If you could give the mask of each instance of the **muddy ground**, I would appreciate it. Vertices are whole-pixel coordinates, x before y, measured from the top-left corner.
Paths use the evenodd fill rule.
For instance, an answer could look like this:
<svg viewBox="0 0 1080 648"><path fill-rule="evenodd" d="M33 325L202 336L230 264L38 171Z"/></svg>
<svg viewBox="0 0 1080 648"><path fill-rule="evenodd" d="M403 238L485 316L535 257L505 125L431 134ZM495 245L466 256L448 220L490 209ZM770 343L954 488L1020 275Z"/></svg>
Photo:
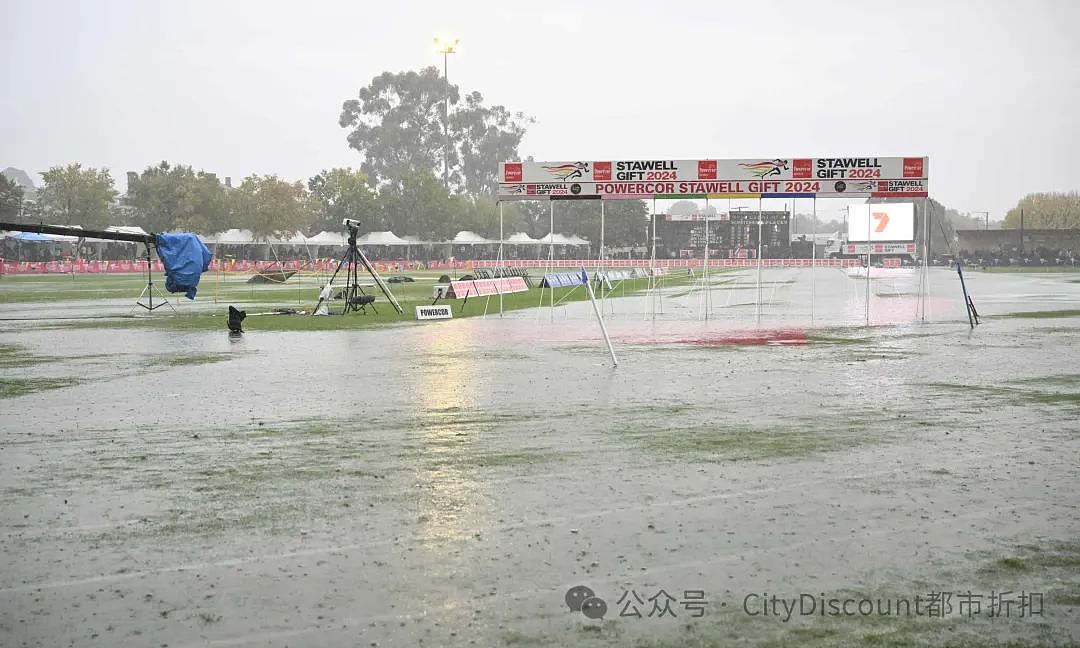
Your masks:
<svg viewBox="0 0 1080 648"><path fill-rule="evenodd" d="M1080 290L1074 275L970 274L969 286L984 322L969 330L954 273L933 268L927 322L918 318L918 275L874 279L867 328L866 281L831 270L776 269L763 272L760 307L754 270L714 276L709 294L685 287L604 302L619 364L613 368L588 302L472 319L368 330L266 333L252 317L239 340L222 332L94 329L9 321L0 335L0 376L6 385L0 408L0 646L430 646L995 645L1074 645L1080 641ZM951 592L951 612L937 616L754 614L768 597L925 598ZM563 596L576 585L587 585L608 607L602 620L569 610ZM1019 602L990 619L991 595L1032 602L1024 616ZM980 614L961 611L958 592L982 596ZM21 305L7 303L2 315L19 316Z"/></svg>

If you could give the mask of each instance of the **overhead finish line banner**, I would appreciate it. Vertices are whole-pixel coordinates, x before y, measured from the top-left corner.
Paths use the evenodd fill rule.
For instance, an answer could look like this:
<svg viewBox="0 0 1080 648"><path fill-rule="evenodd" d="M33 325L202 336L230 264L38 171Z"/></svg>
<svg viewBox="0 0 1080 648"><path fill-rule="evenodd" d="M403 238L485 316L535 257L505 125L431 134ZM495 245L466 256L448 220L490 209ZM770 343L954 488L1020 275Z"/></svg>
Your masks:
<svg viewBox="0 0 1080 648"><path fill-rule="evenodd" d="M858 197L926 197L928 193L928 157L883 158L869 157L843 157L839 158L719 160L661 160L566 162L507 162L499 165L499 197L503 199L595 198L728 198L845 196Z"/></svg>

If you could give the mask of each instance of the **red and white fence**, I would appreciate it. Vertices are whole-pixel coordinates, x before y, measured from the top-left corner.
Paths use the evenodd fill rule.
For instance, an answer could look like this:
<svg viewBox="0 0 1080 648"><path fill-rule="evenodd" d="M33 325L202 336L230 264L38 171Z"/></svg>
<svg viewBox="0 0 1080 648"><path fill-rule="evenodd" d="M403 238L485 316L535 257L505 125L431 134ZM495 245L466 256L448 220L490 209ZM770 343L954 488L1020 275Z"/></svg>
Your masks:
<svg viewBox="0 0 1080 648"><path fill-rule="evenodd" d="M420 262L414 261L372 262L381 273L429 269L460 269L487 268L503 266L534 268L562 267L611 268L643 267L648 268L701 268L703 259L610 259L600 262L594 259L557 259L553 261L529 259L525 260L477 260ZM3 260L0 264L3 274L60 274L137 273L146 271L146 261L121 260L115 261L70 260L41 262ZM212 260L209 271L252 273L264 270L281 270L333 271L337 266L339 259L329 258L310 261L296 260L281 262L242 260ZM856 259L761 259L762 267L809 267L813 264L819 267L844 267L861 266L862 260ZM709 266L717 268L754 268L759 262L754 259L725 259L709 259ZM163 272L160 260L154 260L151 267L154 272Z"/></svg>

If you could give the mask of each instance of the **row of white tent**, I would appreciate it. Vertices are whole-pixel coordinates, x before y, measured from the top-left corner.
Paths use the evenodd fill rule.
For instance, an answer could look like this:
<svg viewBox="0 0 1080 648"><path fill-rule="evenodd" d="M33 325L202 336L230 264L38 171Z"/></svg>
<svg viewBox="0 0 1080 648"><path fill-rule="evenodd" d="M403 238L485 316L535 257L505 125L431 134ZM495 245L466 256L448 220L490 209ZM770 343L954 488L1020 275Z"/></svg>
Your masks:
<svg viewBox="0 0 1080 648"><path fill-rule="evenodd" d="M202 238L207 245L224 244L228 245L265 244L304 246L344 246L348 240L343 233L324 231L308 238L298 231L292 236L257 240L250 230L232 229ZM357 239L359 245L407 246L416 245L497 245L501 241L488 239L471 231L459 231L451 241L423 241L415 237L400 237L389 231L367 233ZM588 245L589 241L583 238L555 233L539 239L532 238L525 233L520 232L508 236L502 243L508 245ZM72 242L78 239L74 236L29 233L5 232L0 234L0 238L8 236L20 240L33 241ZM129 234L148 235L142 228L135 226L111 226L104 231Z"/></svg>
<svg viewBox="0 0 1080 648"><path fill-rule="evenodd" d="M74 242L78 241L79 237L71 235L41 234L33 232L5 231L0 233L0 238L10 238L20 241L43 242ZM136 226L111 226L103 230L107 232L142 235L148 235L148 233L140 227ZM72 226L76 229L84 229L79 226Z"/></svg>
<svg viewBox="0 0 1080 648"><path fill-rule="evenodd" d="M310 237L306 237L298 231L292 236L257 240L250 230L231 229L220 233L202 238L207 245L218 244L265 244L317 246L344 246L348 238L342 233L325 231ZM471 231L460 231L450 241L424 241L412 236L400 237L389 231L367 233L357 238L358 245L410 246L415 245L497 245L501 241L488 239ZM589 241L575 235L551 234L539 239L532 238L525 233L515 233L501 242L505 245L588 245Z"/></svg>

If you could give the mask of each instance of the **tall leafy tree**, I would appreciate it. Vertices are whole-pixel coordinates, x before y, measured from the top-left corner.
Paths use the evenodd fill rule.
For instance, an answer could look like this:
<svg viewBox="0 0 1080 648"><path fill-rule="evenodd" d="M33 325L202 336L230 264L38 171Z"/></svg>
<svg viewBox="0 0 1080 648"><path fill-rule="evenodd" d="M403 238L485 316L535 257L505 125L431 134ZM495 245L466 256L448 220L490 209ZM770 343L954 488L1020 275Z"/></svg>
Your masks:
<svg viewBox="0 0 1080 648"><path fill-rule="evenodd" d="M231 220L239 227L251 230L256 239L265 240L269 238L292 235L297 231L307 231L315 217L315 209L307 191L302 182L289 183L273 175L265 176L252 175L244 179L241 185L229 195L229 208Z"/></svg>
<svg viewBox="0 0 1080 648"><path fill-rule="evenodd" d="M1012 229L1020 227L1020 214L1022 209L1024 218L1024 227L1035 229L1059 229L1080 228L1080 192L1064 193L1037 193L1029 194L1022 198L1015 207L1008 212L1002 224L1002 228Z"/></svg>
<svg viewBox="0 0 1080 648"><path fill-rule="evenodd" d="M328 170L324 170L310 179L308 185L317 213L312 226L312 233L341 230L343 219L348 218L360 221L363 225L363 230L367 232L385 230L382 211L379 206L376 193L369 183L367 174L348 168L335 168Z"/></svg>
<svg viewBox="0 0 1080 648"><path fill-rule="evenodd" d="M498 240L500 232L499 221L499 204L492 196L474 195L458 197L460 208L457 214L458 219L453 228L455 232L463 230L472 231L492 240ZM504 203L503 208L503 236L508 237L517 232L526 231L526 218L515 203Z"/></svg>
<svg viewBox="0 0 1080 648"><path fill-rule="evenodd" d="M605 246L618 247L643 244L648 240L647 227L648 206L641 200L604 201L604 220ZM590 241L594 252L598 249L600 238L600 201L588 200L564 200L555 202L554 232L570 235L578 235ZM520 207L529 226L531 237L542 238L548 234L551 226L550 209L553 204L542 201L521 201Z"/></svg>
<svg viewBox="0 0 1080 648"><path fill-rule="evenodd" d="M460 199L449 195L443 183L430 172L414 172L405 175L399 183L391 183L382 188L379 195L379 201L383 211L383 222L398 235L414 235L424 240L441 241L450 238L456 233L455 224L460 223L463 203Z"/></svg>
<svg viewBox="0 0 1080 648"><path fill-rule="evenodd" d="M379 184L404 178L408 174L423 171L432 172L441 168L445 140L441 114L447 92L452 105L458 103L458 88L453 85L448 86L435 67L428 67L418 72L413 71L394 73L386 72L374 78L369 86L359 90L358 98L345 101L339 122L342 127L352 129L347 138L350 146L365 155L361 169Z"/></svg>
<svg viewBox="0 0 1080 648"><path fill-rule="evenodd" d="M530 120L520 113L513 113L501 106L486 107L479 92L469 93L459 111L452 108L449 119L445 125L442 113L446 95L453 106L459 105L460 91L456 85L448 86L436 67L428 67L418 72L383 73L359 91L358 97L344 102L339 124L350 131L347 137L349 145L365 156L361 168L378 187L392 182L400 185L409 174L426 172L442 179L444 151L448 151L451 189L468 193L494 193L498 162L517 157L517 148Z"/></svg>
<svg viewBox="0 0 1080 648"><path fill-rule="evenodd" d="M16 219L20 214L24 195L22 187L15 182L0 173L0 219L11 221Z"/></svg>
<svg viewBox="0 0 1080 648"><path fill-rule="evenodd" d="M68 225L79 225L92 229L99 229L110 225L110 205L117 196L112 177L107 169L83 168L78 162L64 167L56 166L41 174L43 179L43 185L38 191L37 202L45 219L57 224Z"/></svg>
<svg viewBox="0 0 1080 648"><path fill-rule="evenodd" d="M497 169L500 162L516 159L518 148L528 126L535 121L520 112L512 113L503 106L485 106L480 92L465 94L464 104L450 116L450 135L457 152L456 159L459 163L453 174L454 183L467 194L480 194L495 195L497 188Z"/></svg>
<svg viewBox="0 0 1080 648"><path fill-rule="evenodd" d="M150 232L160 232L178 229L207 234L227 229L226 191L216 175L202 171L196 172L191 166L172 165L164 161L159 164L145 169L128 188L126 201L133 213L134 222Z"/></svg>

